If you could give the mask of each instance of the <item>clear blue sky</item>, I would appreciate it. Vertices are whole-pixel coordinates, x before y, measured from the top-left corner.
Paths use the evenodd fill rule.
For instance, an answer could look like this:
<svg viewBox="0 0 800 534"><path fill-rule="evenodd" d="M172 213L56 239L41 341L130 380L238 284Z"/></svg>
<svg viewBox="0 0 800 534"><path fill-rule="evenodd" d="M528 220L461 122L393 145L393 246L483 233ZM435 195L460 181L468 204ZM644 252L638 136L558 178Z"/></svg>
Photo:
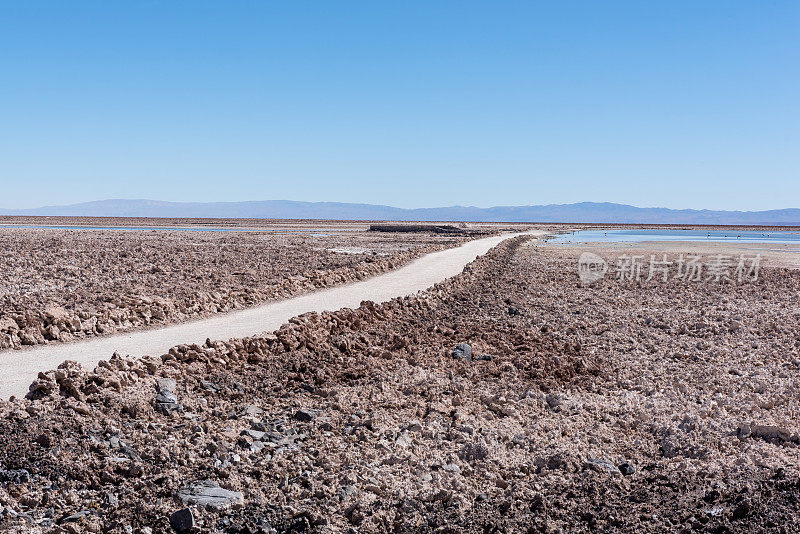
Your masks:
<svg viewBox="0 0 800 534"><path fill-rule="evenodd" d="M277 199L352 201L415 207L461 204L481 206L601 201L682 208L759 209L800 206L800 1L457 2L57 1L0 1L0 207L15 208L110 198L144 198L191 201Z"/></svg>

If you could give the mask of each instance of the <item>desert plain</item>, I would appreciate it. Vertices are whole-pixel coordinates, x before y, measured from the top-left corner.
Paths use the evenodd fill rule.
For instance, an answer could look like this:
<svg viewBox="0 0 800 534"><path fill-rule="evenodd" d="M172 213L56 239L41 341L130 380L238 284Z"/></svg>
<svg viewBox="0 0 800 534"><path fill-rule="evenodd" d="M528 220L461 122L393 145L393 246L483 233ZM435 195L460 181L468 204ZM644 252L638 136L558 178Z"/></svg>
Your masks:
<svg viewBox="0 0 800 534"><path fill-rule="evenodd" d="M12 220L0 232L4 250L0 304L0 359L25 359L37 345L58 347L215 316L388 273L424 255L493 235L529 232L505 240L464 267L462 272L412 296L295 316L276 331L174 347L162 354L111 354L93 370L68 361L54 369L43 368L23 394L0 401L0 530L9 532L224 533L322 532L797 532L800 528L800 337L800 252L795 245L761 247L732 243L547 244L545 237L586 225L454 225L459 231L375 232L368 223L294 221ZM673 271L648 278L608 275L588 285L578 277L578 257L590 251L613 265L621 255L667 256L675 269L680 255L731 255L728 276L685 279ZM735 257L763 254L760 270L737 280Z"/></svg>

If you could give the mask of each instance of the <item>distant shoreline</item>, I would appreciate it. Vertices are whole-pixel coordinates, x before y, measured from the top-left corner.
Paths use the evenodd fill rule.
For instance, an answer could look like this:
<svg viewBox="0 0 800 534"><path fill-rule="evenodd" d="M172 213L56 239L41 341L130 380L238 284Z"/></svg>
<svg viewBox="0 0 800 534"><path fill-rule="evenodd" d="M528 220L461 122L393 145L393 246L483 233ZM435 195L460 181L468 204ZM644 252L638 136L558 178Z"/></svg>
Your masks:
<svg viewBox="0 0 800 534"><path fill-rule="evenodd" d="M47 226L106 227L117 227L121 229L133 227L174 227L178 226L197 227L212 227L224 229L255 229L287 227L295 228L307 226L317 228L323 224L352 225L365 229L373 222L388 222L400 224L427 223L451 223L455 221L419 221L311 219L273 218L238 218L126 217L58 216L0 215L0 227L11 227L15 225ZM800 231L800 225L770 225L724 224L720 225L704 224L681 224L669 223L657 224L639 223L531 222L509 221L490 222L465 220L461 222L478 226L504 224L516 226L551 226L564 229L624 229L628 228L645 229L680 229L684 230L701 229L733 230L738 229L754 231Z"/></svg>
<svg viewBox="0 0 800 534"><path fill-rule="evenodd" d="M97 201L63 206L51 206L22 210L0 209L0 216L121 218L187 220L201 221L238 219L253 220L286 220L299 221L442 222L558 224L647 225L736 226L779 227L800 226L800 209L794 208L757 211L742 211L677 209L654 207L644 208L623 204L603 202L586 202L567 204L480 207L470 206L453 206L409 209L383 205L331 202L309 202L278 200L235 202L165 202L159 201L118 199Z"/></svg>

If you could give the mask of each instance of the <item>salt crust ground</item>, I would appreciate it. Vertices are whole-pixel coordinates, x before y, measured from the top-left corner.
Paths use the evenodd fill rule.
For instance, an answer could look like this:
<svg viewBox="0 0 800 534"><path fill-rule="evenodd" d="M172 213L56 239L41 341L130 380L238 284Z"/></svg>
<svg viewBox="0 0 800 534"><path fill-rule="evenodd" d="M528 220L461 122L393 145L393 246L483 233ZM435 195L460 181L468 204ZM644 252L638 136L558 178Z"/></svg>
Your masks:
<svg viewBox="0 0 800 534"><path fill-rule="evenodd" d="M271 336L175 348L162 357L140 361L115 358L90 373L69 364L39 376L30 399L0 404L2 529L21 532L170 532L170 516L185 506L176 496L202 479L243 495L243 504L192 510L196 530L229 532L315 531L320 532L572 532L607 531L796 532L798 525L798 350L800 274L786 269L766 269L757 283L685 285L657 282L634 284L611 279L588 288L579 286L575 272L576 251L523 247L509 241L467 267L463 274L416 297L336 312L300 316ZM158 381L174 378L175 399L155 395ZM452 357L453 346L464 341L472 346L472 362Z"/></svg>

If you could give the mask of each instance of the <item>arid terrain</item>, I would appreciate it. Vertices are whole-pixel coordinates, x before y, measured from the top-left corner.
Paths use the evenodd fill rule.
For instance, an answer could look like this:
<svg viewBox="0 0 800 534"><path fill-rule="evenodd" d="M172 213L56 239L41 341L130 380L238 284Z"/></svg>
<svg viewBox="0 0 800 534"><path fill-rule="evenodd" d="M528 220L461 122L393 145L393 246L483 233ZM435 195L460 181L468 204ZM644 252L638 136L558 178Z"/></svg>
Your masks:
<svg viewBox="0 0 800 534"><path fill-rule="evenodd" d="M90 372L69 363L40 375L27 398L0 404L0 529L17 532L577 532L604 531L795 532L800 530L800 413L797 409L800 362L800 271L775 264L763 266L757 280L736 281L624 280L610 274L590 287L580 284L576 271L580 247L544 246L519 238L507 241L466 267L463 273L415 297L295 318L276 333L227 342L210 340L203 346L177 346L161 357L138 359L117 356ZM590 248L613 264L617 248Z"/></svg>
<svg viewBox="0 0 800 534"><path fill-rule="evenodd" d="M147 219L123 221L129 226L150 227L155 222L168 228L194 228L194 231L112 229L0 228L0 245L5 252L0 260L0 349L73 340L151 326L159 326L244 307L360 279L392 269L424 253L458 245L470 237L419 233L385 234L367 231L369 224L343 223L274 222L256 227L256 221L209 221L203 227L228 231L197 231L197 220L156 221ZM76 225L75 219L40 219L15 218L13 224ZM89 219L76 221L84 225L116 227L122 220Z"/></svg>

